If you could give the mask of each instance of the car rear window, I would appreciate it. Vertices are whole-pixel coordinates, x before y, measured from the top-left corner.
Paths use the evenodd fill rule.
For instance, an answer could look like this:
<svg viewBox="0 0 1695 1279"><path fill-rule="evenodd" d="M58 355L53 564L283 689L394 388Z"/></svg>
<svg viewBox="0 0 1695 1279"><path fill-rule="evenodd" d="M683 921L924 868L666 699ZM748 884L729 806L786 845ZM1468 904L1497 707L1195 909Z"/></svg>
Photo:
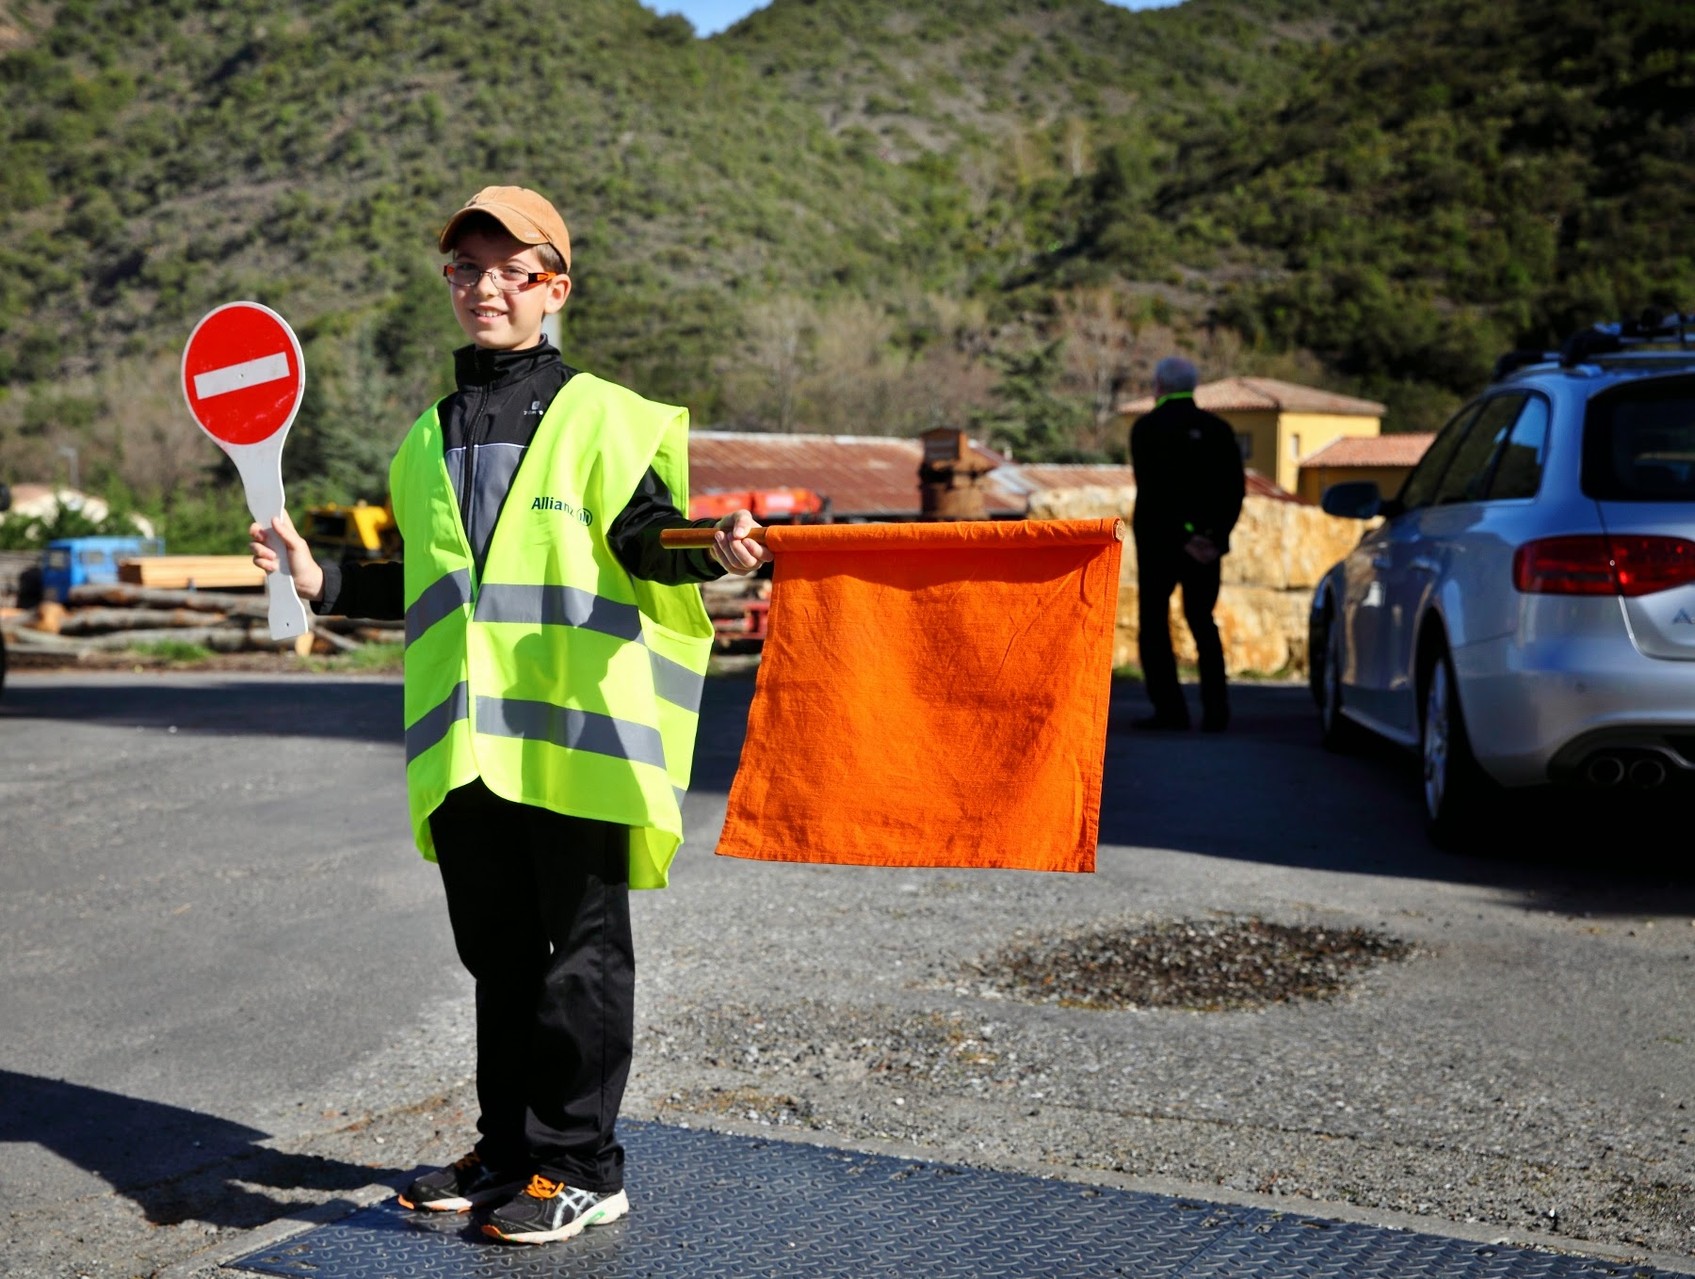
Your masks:
<svg viewBox="0 0 1695 1279"><path fill-rule="evenodd" d="M1465 407L1444 426L1402 485L1398 495L1398 502L1408 510L1425 506L1435 497L1438 487L1478 410L1478 405L1474 403Z"/></svg>
<svg viewBox="0 0 1695 1279"><path fill-rule="evenodd" d="M1629 501L1695 501L1695 377L1649 379L1616 387L1597 395L1589 404L1585 422L1582 485L1585 494L1598 500Z"/></svg>
<svg viewBox="0 0 1695 1279"><path fill-rule="evenodd" d="M1527 400L1496 463L1488 494L1491 500L1500 500L1533 498L1538 492L1545 460L1550 411L1548 402L1539 395L1531 395Z"/></svg>
<svg viewBox="0 0 1695 1279"><path fill-rule="evenodd" d="M1487 493L1495 459L1507 435L1519 417L1526 398L1523 393L1507 393L1486 400L1441 479L1434 497L1435 504L1478 501Z"/></svg>

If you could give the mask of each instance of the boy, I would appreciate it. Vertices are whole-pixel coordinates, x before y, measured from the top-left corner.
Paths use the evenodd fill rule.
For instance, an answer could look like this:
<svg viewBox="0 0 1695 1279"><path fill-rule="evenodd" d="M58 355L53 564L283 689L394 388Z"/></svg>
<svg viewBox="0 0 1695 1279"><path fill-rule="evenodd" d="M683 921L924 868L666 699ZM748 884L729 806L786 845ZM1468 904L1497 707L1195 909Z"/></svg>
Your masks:
<svg viewBox="0 0 1695 1279"><path fill-rule="evenodd" d="M691 526L675 504L686 501L687 414L566 366L542 333L543 318L562 309L571 289L569 232L551 203L524 187L486 187L454 214L438 237L454 314L472 344L455 352L457 390L420 416L391 464L390 487L405 550L403 563L317 563L285 514L274 523L300 594L320 613L406 618L405 701L408 800L418 849L439 864L457 951L475 980L479 1142L463 1159L415 1180L399 1198L409 1208L456 1212L496 1203L483 1231L505 1241L542 1244L624 1215L623 1152L613 1132L632 1056L634 975L628 889L663 886L678 841L700 689L712 633L695 584L729 573L747 574L769 559L747 511L697 524L718 528L710 551L673 551L658 545L662 529ZM255 563L272 573L278 558L257 523L250 528Z"/></svg>

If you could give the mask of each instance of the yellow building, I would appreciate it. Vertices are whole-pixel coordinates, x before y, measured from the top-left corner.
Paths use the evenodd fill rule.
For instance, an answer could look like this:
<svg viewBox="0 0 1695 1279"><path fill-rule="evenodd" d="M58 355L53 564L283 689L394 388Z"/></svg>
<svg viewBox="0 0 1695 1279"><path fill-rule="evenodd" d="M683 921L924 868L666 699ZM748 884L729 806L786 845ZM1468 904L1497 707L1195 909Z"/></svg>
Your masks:
<svg viewBox="0 0 1695 1279"><path fill-rule="evenodd" d="M1234 377L1199 385L1195 391L1195 404L1225 419L1235 430L1245 464L1289 492L1297 492L1302 461L1340 439L1379 437L1385 405L1268 378ZM1146 395L1119 403L1118 413L1131 421L1154 407L1154 397Z"/></svg>

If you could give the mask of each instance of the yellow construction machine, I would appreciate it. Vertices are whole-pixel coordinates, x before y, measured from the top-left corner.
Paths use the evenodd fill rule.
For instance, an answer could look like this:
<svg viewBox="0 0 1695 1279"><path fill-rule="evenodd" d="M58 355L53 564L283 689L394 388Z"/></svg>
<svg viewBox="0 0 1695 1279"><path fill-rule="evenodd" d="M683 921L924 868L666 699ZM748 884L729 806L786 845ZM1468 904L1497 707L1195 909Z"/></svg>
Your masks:
<svg viewBox="0 0 1695 1279"><path fill-rule="evenodd" d="M314 552L338 554L342 558L381 560L400 558L401 540L390 504L375 505L360 501L350 505L326 504L308 509L301 532Z"/></svg>

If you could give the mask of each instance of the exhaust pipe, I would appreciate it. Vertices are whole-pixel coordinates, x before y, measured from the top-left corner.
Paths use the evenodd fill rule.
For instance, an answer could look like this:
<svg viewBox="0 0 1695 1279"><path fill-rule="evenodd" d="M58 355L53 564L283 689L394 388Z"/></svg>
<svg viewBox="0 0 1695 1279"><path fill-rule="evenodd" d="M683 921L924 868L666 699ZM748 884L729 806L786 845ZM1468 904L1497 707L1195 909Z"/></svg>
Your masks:
<svg viewBox="0 0 1695 1279"><path fill-rule="evenodd" d="M1650 757L1637 760L1630 766L1628 774L1631 785L1639 789L1653 789L1664 783L1667 777L1667 771L1663 762L1657 758Z"/></svg>
<svg viewBox="0 0 1695 1279"><path fill-rule="evenodd" d="M1620 784L1626 777L1626 766L1620 757L1610 754L1599 754L1591 758L1584 772L1585 779L1589 784L1601 788L1611 788Z"/></svg>
<svg viewBox="0 0 1695 1279"><path fill-rule="evenodd" d="M1588 762L1588 768L1583 770L1583 778L1591 786L1599 786L1603 789L1611 788L1624 780L1624 761L1616 756L1596 756Z"/></svg>

